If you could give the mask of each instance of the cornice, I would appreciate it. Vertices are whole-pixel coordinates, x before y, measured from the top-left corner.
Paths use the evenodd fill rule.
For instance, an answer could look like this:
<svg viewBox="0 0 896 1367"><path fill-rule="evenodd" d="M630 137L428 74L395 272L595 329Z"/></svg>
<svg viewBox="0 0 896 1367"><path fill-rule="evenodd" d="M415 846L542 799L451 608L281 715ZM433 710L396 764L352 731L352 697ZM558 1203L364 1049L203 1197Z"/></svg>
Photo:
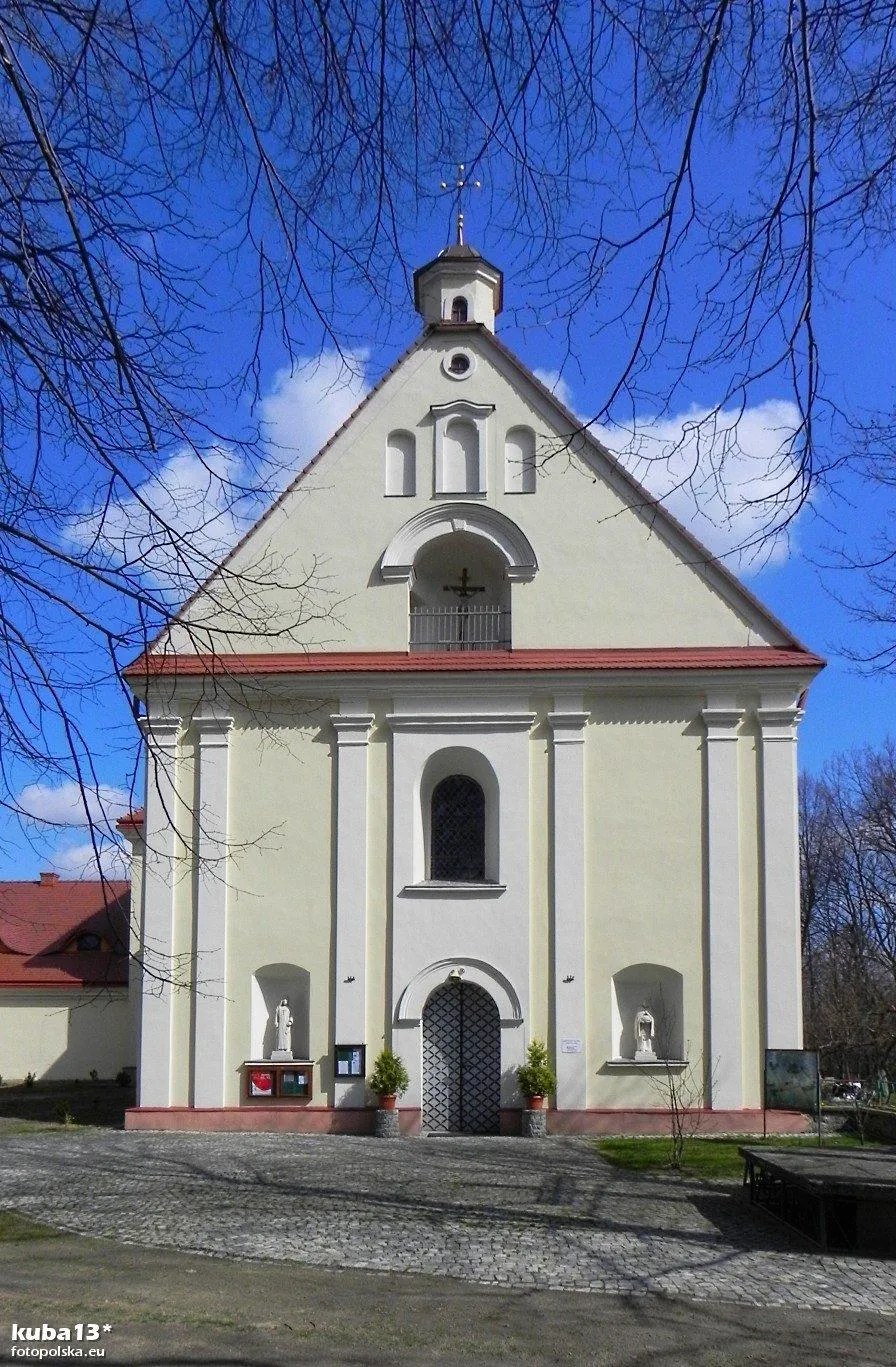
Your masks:
<svg viewBox="0 0 896 1367"><path fill-rule="evenodd" d="M385 721L393 731L444 731L519 730L530 729L536 720L536 714L531 712L496 711L479 713L393 713L386 716Z"/></svg>

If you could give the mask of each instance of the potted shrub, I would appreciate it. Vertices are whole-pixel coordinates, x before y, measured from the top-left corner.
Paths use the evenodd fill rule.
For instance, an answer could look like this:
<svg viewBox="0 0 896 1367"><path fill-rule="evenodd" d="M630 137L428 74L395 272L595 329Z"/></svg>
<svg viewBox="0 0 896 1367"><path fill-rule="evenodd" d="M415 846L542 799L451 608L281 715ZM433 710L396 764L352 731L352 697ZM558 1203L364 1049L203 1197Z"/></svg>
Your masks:
<svg viewBox="0 0 896 1367"><path fill-rule="evenodd" d="M531 1109L541 1109L544 1105L545 1098L555 1091L557 1083L556 1076L551 1066L546 1045L541 1041L533 1038L527 1049L526 1062L516 1070L519 1088L526 1100L527 1106Z"/></svg>
<svg viewBox="0 0 896 1367"><path fill-rule="evenodd" d="M409 1077L405 1066L401 1058L385 1047L375 1060L373 1071L368 1079L369 1089L378 1096L378 1104L381 1109L395 1109L398 1096L403 1094L409 1086Z"/></svg>

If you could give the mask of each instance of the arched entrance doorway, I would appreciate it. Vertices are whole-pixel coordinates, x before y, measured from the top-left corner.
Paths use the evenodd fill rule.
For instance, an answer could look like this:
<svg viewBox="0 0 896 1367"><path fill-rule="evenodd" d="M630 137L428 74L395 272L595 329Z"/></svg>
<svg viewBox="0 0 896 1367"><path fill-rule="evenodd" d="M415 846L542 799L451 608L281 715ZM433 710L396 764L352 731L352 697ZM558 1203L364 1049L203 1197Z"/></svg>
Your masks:
<svg viewBox="0 0 896 1367"><path fill-rule="evenodd" d="M476 984L451 981L438 986L428 998L423 1013L423 1072L422 1119L423 1129L428 1132L485 1134L498 1133L500 1113L500 1054L501 1028L498 1007L489 993Z"/></svg>

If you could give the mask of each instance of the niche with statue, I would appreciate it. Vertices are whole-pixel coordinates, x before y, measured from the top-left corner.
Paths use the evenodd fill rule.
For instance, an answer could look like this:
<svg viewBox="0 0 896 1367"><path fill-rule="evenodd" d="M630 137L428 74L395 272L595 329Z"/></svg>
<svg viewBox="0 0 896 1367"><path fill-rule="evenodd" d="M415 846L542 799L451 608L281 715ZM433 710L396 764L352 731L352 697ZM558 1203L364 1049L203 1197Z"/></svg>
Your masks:
<svg viewBox="0 0 896 1367"><path fill-rule="evenodd" d="M681 974L667 966L651 963L642 963L628 966L614 975L612 982L612 1049L611 1062L628 1062L645 1065L681 1062L684 1056L683 1031L683 980Z"/></svg>
<svg viewBox="0 0 896 1367"><path fill-rule="evenodd" d="M313 1064L309 1058L310 1022L310 976L308 971L295 964L280 963L263 966L253 974L251 985L250 1029L251 1041L250 1058L243 1065L243 1098L250 1104L309 1101L313 1093Z"/></svg>

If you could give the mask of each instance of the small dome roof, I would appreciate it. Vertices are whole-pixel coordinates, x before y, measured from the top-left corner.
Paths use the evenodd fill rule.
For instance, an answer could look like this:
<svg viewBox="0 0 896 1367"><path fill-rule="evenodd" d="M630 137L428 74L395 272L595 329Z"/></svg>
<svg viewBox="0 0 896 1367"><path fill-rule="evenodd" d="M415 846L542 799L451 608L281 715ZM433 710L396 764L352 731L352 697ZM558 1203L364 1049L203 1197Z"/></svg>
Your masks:
<svg viewBox="0 0 896 1367"><path fill-rule="evenodd" d="M421 288L423 281L434 272L444 269L460 282L460 273L466 265L481 278L489 278L494 290L494 314L500 313L503 303L503 273L485 258L473 247L466 243L455 243L446 247L434 258L416 270L413 275L415 308L422 312Z"/></svg>

